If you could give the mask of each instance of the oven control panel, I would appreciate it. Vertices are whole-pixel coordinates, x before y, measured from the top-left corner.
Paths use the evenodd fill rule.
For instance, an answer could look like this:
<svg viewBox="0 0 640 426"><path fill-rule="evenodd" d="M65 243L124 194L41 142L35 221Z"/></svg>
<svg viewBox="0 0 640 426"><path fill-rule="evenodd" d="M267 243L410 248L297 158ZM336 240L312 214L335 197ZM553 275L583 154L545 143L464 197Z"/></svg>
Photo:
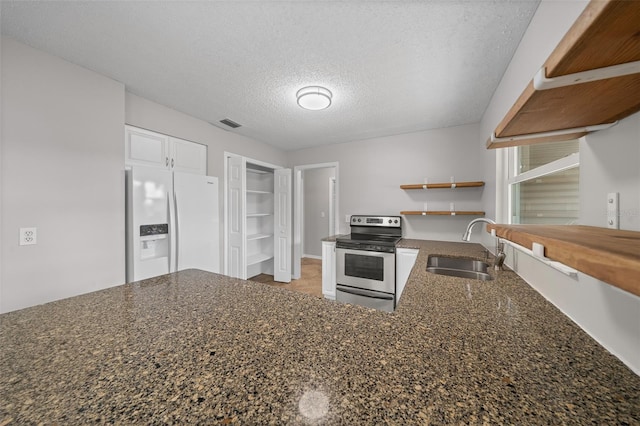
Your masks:
<svg viewBox="0 0 640 426"><path fill-rule="evenodd" d="M353 226L373 226L384 227L401 228L401 216L375 216L353 215L351 218L350 224Z"/></svg>

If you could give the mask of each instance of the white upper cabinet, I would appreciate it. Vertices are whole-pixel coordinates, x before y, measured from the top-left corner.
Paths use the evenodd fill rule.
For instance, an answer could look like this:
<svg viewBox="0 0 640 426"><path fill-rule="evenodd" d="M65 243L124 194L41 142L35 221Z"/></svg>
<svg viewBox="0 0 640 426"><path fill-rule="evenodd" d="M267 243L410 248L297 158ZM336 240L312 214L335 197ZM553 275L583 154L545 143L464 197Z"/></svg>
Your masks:
<svg viewBox="0 0 640 426"><path fill-rule="evenodd" d="M172 171L185 172L206 175L207 169L207 149L206 145L199 144L131 126L125 126L125 165L140 165L163 168Z"/></svg>
<svg viewBox="0 0 640 426"><path fill-rule="evenodd" d="M171 137L170 139L169 137L171 157L169 167L170 165L172 171L185 172L206 175L207 170L206 166L207 156L207 149L206 145L191 142Z"/></svg>
<svg viewBox="0 0 640 426"><path fill-rule="evenodd" d="M127 165L138 165L169 168L169 138L168 136L129 126L125 126L125 160Z"/></svg>

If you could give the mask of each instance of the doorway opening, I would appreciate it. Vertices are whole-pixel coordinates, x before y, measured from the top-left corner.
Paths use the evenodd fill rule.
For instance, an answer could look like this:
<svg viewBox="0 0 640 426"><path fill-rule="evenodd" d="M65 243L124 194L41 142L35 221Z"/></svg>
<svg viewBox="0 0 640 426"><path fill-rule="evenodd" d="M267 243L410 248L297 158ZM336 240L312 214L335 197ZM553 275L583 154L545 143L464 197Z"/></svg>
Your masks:
<svg viewBox="0 0 640 426"><path fill-rule="evenodd" d="M315 259L321 259L322 238L338 234L339 212L338 202L339 198L339 162L329 162L294 167L294 238L292 266L292 279L300 279L302 271L302 258Z"/></svg>

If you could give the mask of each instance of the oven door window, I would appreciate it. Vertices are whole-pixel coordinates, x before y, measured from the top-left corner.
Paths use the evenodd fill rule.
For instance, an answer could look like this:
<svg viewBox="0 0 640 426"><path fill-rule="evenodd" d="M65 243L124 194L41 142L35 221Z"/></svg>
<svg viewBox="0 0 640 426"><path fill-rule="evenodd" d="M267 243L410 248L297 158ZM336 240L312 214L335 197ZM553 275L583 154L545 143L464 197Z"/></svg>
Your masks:
<svg viewBox="0 0 640 426"><path fill-rule="evenodd" d="M384 258L378 256L360 255L345 253L345 269L344 274L347 276L367 279L380 281L384 281Z"/></svg>

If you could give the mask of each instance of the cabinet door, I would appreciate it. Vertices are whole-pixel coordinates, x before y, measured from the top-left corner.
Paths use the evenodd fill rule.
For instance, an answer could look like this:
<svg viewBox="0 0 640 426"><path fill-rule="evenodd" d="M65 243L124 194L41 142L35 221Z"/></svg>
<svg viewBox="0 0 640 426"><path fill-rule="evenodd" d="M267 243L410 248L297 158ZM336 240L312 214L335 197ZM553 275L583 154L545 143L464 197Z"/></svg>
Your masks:
<svg viewBox="0 0 640 426"><path fill-rule="evenodd" d="M399 301L409 276L417 258L419 250L418 249L398 248L396 250L396 306Z"/></svg>
<svg viewBox="0 0 640 426"><path fill-rule="evenodd" d="M196 173L194 174L206 175L207 171L207 146L201 144L170 137L171 150L170 167L172 171L179 172Z"/></svg>
<svg viewBox="0 0 640 426"><path fill-rule="evenodd" d="M336 259L335 248L336 244L335 242L323 241L322 244L322 291L325 298L335 300L336 296L336 271L335 267Z"/></svg>
<svg viewBox="0 0 640 426"><path fill-rule="evenodd" d="M125 164L130 166L137 165L156 167L167 169L169 165L169 137L164 135L130 126L125 126Z"/></svg>

